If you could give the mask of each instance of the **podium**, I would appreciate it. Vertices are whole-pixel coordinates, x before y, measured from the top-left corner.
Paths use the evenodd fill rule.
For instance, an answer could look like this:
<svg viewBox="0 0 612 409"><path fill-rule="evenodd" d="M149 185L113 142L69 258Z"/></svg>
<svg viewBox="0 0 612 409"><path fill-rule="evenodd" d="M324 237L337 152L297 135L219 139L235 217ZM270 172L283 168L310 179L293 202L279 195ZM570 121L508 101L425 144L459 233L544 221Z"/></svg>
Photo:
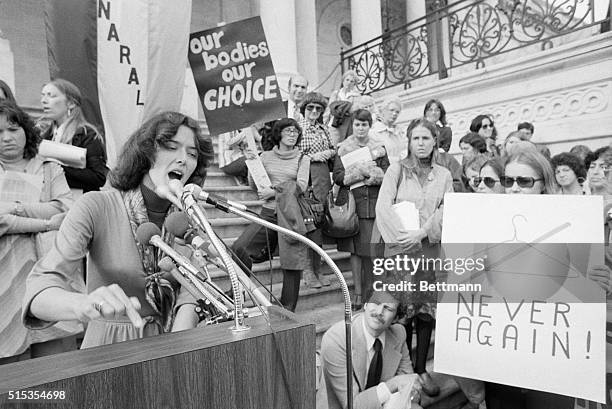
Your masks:
<svg viewBox="0 0 612 409"><path fill-rule="evenodd" d="M261 316L244 320L251 329L241 332L232 332L233 321L186 331L71 352L0 366L0 408L108 408L237 409L261 409L278 408L315 409L315 324L298 322L294 314L276 307L269 307L270 324ZM14 391L65 391L65 399L28 399L28 393L21 392L16 400Z"/></svg>

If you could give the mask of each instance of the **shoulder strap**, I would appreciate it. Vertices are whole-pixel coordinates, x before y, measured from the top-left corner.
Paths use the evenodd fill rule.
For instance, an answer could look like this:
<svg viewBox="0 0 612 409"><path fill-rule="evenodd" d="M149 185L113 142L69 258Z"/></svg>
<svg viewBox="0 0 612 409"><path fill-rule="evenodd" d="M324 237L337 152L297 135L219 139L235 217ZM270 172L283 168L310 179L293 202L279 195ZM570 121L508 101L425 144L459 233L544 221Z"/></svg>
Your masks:
<svg viewBox="0 0 612 409"><path fill-rule="evenodd" d="M52 193L51 188L52 183L51 162L43 162L43 179L42 196L41 198L43 202L47 202L51 201L52 197Z"/></svg>
<svg viewBox="0 0 612 409"><path fill-rule="evenodd" d="M396 191L399 190L400 185L403 179L403 167L400 162L399 167L400 167L397 184L396 187Z"/></svg>

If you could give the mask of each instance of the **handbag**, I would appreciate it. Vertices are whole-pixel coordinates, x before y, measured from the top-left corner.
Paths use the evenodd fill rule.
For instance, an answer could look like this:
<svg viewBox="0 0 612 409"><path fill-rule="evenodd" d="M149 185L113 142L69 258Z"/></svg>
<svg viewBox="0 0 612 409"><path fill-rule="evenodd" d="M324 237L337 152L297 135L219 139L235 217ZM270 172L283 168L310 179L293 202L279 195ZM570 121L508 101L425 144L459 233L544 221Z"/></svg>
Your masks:
<svg viewBox="0 0 612 409"><path fill-rule="evenodd" d="M327 198L327 203L325 217L325 222L323 226L323 232L328 236L334 238L346 238L354 236L359 233L359 221L355 209L355 200L352 193L348 191L348 199L344 205L336 205L333 196L333 187L329 192Z"/></svg>
<svg viewBox="0 0 612 409"><path fill-rule="evenodd" d="M296 187L296 198L306 225L310 225L309 231L315 230L323 225L325 218L325 205L315 197L312 187L309 180L309 184L305 191L302 191L298 184ZM300 164L305 153L301 153L298 163Z"/></svg>
<svg viewBox="0 0 612 409"><path fill-rule="evenodd" d="M315 230L323 225L325 218L325 205L315 198L311 185L303 192L300 187L296 186L297 201L306 226L309 231Z"/></svg>

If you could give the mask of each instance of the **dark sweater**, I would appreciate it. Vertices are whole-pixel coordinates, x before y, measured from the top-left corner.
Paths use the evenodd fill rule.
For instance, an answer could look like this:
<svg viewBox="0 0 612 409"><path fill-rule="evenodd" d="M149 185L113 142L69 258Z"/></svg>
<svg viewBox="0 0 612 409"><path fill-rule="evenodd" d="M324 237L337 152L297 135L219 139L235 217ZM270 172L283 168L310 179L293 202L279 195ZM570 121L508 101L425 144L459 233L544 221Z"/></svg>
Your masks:
<svg viewBox="0 0 612 409"><path fill-rule="evenodd" d="M78 147L87 149L86 156L86 169L79 169L67 166L63 166L67 182L70 188L81 189L85 192L98 190L105 184L107 171L106 162L107 158L104 143L102 139L93 128L84 126L78 128L72 140L72 145ZM53 128L51 127L42 135L43 139L51 140L53 137Z"/></svg>

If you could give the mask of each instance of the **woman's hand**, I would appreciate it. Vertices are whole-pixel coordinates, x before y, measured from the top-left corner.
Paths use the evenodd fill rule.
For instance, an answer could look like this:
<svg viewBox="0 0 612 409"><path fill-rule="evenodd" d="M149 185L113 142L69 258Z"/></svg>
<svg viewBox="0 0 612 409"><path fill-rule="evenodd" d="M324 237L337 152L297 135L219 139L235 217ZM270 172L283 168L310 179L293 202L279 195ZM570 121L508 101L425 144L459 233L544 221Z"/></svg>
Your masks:
<svg viewBox="0 0 612 409"><path fill-rule="evenodd" d="M611 290L612 279L611 281L612 270L608 267L604 265L598 265L593 267L588 273L588 278L596 282L599 286L603 288L607 295Z"/></svg>
<svg viewBox="0 0 612 409"><path fill-rule="evenodd" d="M428 235L424 229L413 230L409 230L399 229L400 233L397 238L397 242L402 245L421 243L420 242Z"/></svg>
<svg viewBox="0 0 612 409"><path fill-rule="evenodd" d="M257 192L259 193L258 194L259 198L263 200L267 200L271 199L275 197L276 192L273 188L269 187L264 188Z"/></svg>
<svg viewBox="0 0 612 409"><path fill-rule="evenodd" d="M6 215L13 214L15 208L15 204L11 202L0 201L0 215Z"/></svg>
<svg viewBox="0 0 612 409"><path fill-rule="evenodd" d="M67 213L63 212L52 216L48 223L49 231L58 230L59 230L61 224L65 217Z"/></svg>
<svg viewBox="0 0 612 409"><path fill-rule="evenodd" d="M386 150L384 146L374 146L376 147L372 147L370 151L371 153L372 159L374 159L374 160L384 156L386 154Z"/></svg>
<svg viewBox="0 0 612 409"><path fill-rule="evenodd" d="M257 158L258 156L257 152L256 152L248 148L244 150L244 155L247 160L252 160Z"/></svg>
<svg viewBox="0 0 612 409"><path fill-rule="evenodd" d="M92 292L84 296L81 302L77 302L72 308L76 316L80 321L85 322L100 318L110 319L127 316L135 327L142 328L145 324L138 311L141 309L140 303L136 297L128 297L120 286L116 284L110 284L112 285L99 287Z"/></svg>
<svg viewBox="0 0 612 409"><path fill-rule="evenodd" d="M332 156L333 154L333 150L323 150L325 151L318 152L308 156L310 156L312 162L325 162L329 160Z"/></svg>

